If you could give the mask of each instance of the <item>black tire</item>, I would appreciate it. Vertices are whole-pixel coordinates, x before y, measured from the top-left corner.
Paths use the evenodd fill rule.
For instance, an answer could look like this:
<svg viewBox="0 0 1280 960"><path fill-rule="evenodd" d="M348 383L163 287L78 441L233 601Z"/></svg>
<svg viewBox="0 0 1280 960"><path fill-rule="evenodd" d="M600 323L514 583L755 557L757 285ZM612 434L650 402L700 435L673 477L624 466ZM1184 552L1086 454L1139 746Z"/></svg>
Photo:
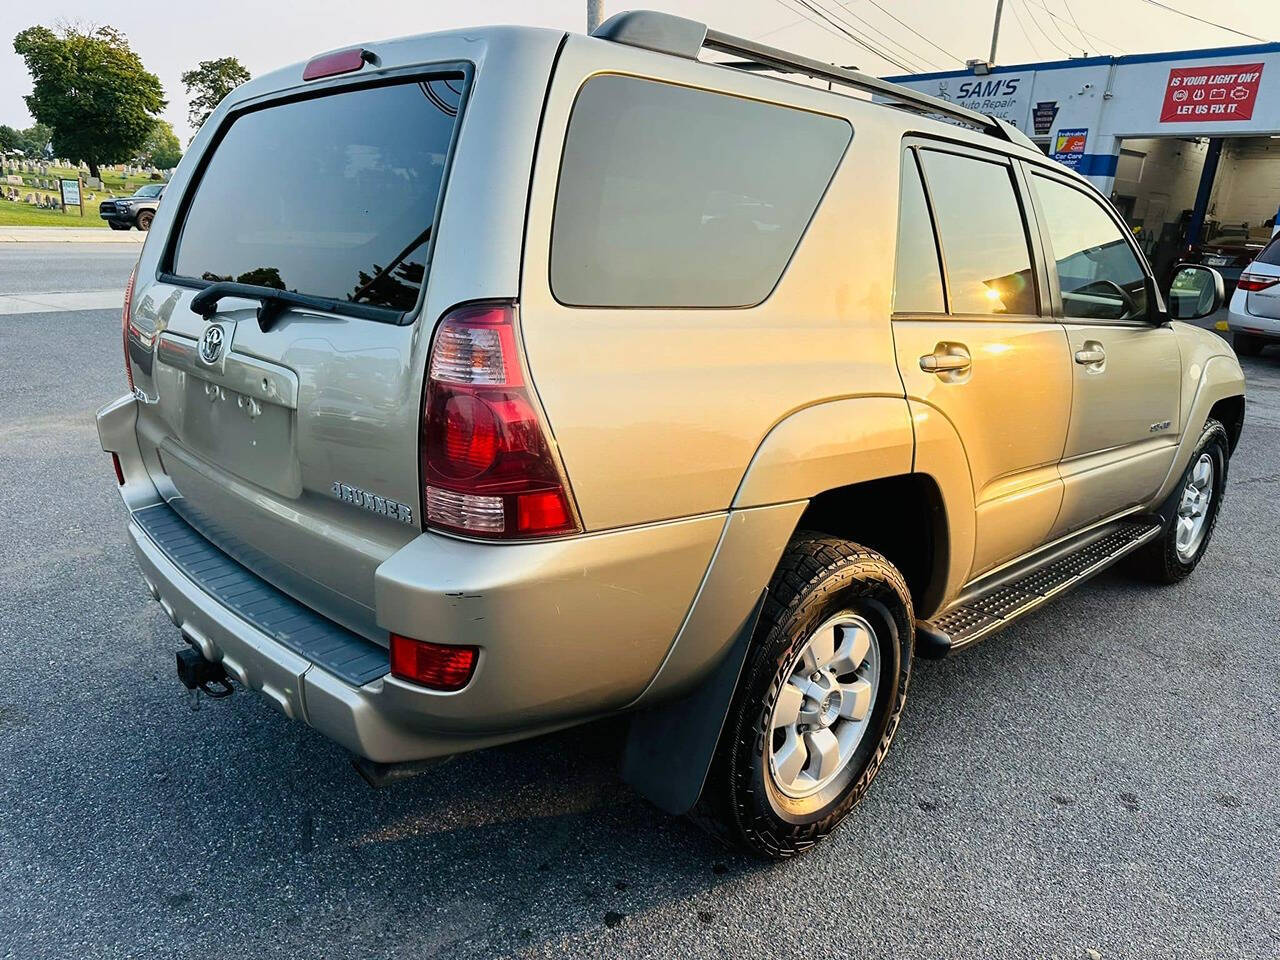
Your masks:
<svg viewBox="0 0 1280 960"><path fill-rule="evenodd" d="M1126 565L1131 574L1153 583L1173 584L1187 577L1200 562L1211 540L1223 501L1229 463L1229 442L1226 430L1218 421L1208 420L1187 465L1174 490L1159 512L1164 519L1164 529L1155 539L1133 554ZM1196 550L1187 560L1179 556L1176 540L1178 509L1185 488L1202 454L1209 454L1214 466L1212 492L1205 519L1204 533Z"/></svg>
<svg viewBox="0 0 1280 960"><path fill-rule="evenodd" d="M140 231L149 231L155 214L151 211L144 210L138 214L137 221L137 226Z"/></svg>
<svg viewBox="0 0 1280 960"><path fill-rule="evenodd" d="M880 554L844 540L815 533L800 533L792 540L775 573L726 720L699 813L702 819L714 818L728 838L763 856L781 860L801 853L829 834L863 797L881 765L897 729L906 700L914 642L914 620L910 594L901 573ZM785 795L777 788L767 760L767 746L774 735L770 722L778 696L813 630L833 616L849 610L871 625L879 655L880 675L867 726L852 756L824 789L800 800Z"/></svg>
<svg viewBox="0 0 1280 960"><path fill-rule="evenodd" d="M1235 332L1233 336L1233 348L1238 355L1251 357L1260 355L1265 345L1263 338L1254 334Z"/></svg>

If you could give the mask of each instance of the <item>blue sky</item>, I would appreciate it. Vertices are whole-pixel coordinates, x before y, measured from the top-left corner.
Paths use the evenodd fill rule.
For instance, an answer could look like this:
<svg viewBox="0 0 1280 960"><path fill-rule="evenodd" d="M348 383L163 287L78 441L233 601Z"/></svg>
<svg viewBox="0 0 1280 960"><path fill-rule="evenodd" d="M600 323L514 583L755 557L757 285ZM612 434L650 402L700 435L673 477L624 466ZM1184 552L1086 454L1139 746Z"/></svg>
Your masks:
<svg viewBox="0 0 1280 960"><path fill-rule="evenodd" d="M375 39L483 23L517 23L584 30L586 0L470 0L460 3L437 0L305 0L221 0L217 2L114 5L94 0L45 0L40 5L0 3L0 123L23 127L31 122L22 99L31 87L24 65L12 50L12 37L35 22L108 23L123 30L146 65L162 79L170 104L165 114L185 143L190 132L179 74L201 60L236 55L255 74L306 59L320 51ZM1006 0L998 60L1006 63L1065 58L1065 54L1139 52L1229 45L1251 41L1161 10L1144 0ZM964 58L986 57L996 0L809 0L897 57L924 70L957 68ZM642 5L699 19L721 29L882 75L902 74L900 67L855 44L829 25L820 28L798 0L605 0L606 13ZM1161 0L1183 10L1271 40L1280 40L1280 0Z"/></svg>

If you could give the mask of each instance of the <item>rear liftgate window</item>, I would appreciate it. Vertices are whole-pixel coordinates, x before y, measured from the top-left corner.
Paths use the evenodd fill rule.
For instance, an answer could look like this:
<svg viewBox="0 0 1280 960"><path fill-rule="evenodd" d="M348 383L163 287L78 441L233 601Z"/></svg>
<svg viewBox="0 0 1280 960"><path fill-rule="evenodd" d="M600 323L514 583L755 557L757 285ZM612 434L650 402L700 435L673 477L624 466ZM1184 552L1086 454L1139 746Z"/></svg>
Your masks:
<svg viewBox="0 0 1280 960"><path fill-rule="evenodd" d="M852 127L842 119L658 82L604 74L590 79L580 92L569 124L554 214L550 271L553 294L563 303L580 306L641 307L726 307L758 305L777 284L852 137Z"/></svg>
<svg viewBox="0 0 1280 960"><path fill-rule="evenodd" d="M172 272L181 277L209 281L233 281L386 308L390 321L415 307L424 280L431 234L463 88L461 74L332 94L268 107L241 115L226 129L196 187L174 255Z"/></svg>

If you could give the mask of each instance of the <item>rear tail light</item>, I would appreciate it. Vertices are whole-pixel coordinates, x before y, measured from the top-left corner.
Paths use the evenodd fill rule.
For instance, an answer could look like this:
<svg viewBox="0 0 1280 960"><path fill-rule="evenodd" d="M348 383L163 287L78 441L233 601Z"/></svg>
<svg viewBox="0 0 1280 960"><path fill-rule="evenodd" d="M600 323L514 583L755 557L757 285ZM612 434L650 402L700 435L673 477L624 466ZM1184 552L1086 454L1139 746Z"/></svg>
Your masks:
<svg viewBox="0 0 1280 960"><path fill-rule="evenodd" d="M113 452L111 454L113 466L118 483L121 487L125 485L125 479L121 462L117 453Z"/></svg>
<svg viewBox="0 0 1280 960"><path fill-rule="evenodd" d="M508 303L474 304L454 310L442 320L431 351L422 420L420 446L424 515L429 526L490 538L524 538L570 533L579 531L567 484L522 371L517 338L515 305Z"/></svg>
<svg viewBox="0 0 1280 960"><path fill-rule="evenodd" d="M1237 288L1250 292L1261 291L1280 284L1280 277L1272 277L1256 274L1243 273L1237 283Z"/></svg>
<svg viewBox="0 0 1280 960"><path fill-rule="evenodd" d="M456 691L467 685L473 675L478 656L478 648L471 646L444 645L418 640L393 633L390 637L390 668L393 676L440 691Z"/></svg>
<svg viewBox="0 0 1280 960"><path fill-rule="evenodd" d="M122 315L122 334L124 358L127 380L130 392L134 391L134 383L129 354L130 323L132 302L137 270L136 263L127 282L124 297Z"/></svg>

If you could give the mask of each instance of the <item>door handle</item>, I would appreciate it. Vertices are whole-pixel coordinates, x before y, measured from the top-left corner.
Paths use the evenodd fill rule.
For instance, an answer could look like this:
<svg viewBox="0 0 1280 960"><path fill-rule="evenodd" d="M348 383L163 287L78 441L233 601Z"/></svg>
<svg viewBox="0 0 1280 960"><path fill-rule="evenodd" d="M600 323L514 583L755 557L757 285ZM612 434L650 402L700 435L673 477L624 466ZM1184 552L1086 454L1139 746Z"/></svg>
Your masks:
<svg viewBox="0 0 1280 960"><path fill-rule="evenodd" d="M940 344L934 353L920 357L919 362L921 370L927 373L942 374L959 372L969 369L971 365L971 358L963 346L955 345L951 348L963 352L943 352L946 348Z"/></svg>
<svg viewBox="0 0 1280 960"><path fill-rule="evenodd" d="M1105 351L1099 346L1093 346L1076 351L1074 355L1076 363L1083 365L1099 364L1105 361L1106 357Z"/></svg>

